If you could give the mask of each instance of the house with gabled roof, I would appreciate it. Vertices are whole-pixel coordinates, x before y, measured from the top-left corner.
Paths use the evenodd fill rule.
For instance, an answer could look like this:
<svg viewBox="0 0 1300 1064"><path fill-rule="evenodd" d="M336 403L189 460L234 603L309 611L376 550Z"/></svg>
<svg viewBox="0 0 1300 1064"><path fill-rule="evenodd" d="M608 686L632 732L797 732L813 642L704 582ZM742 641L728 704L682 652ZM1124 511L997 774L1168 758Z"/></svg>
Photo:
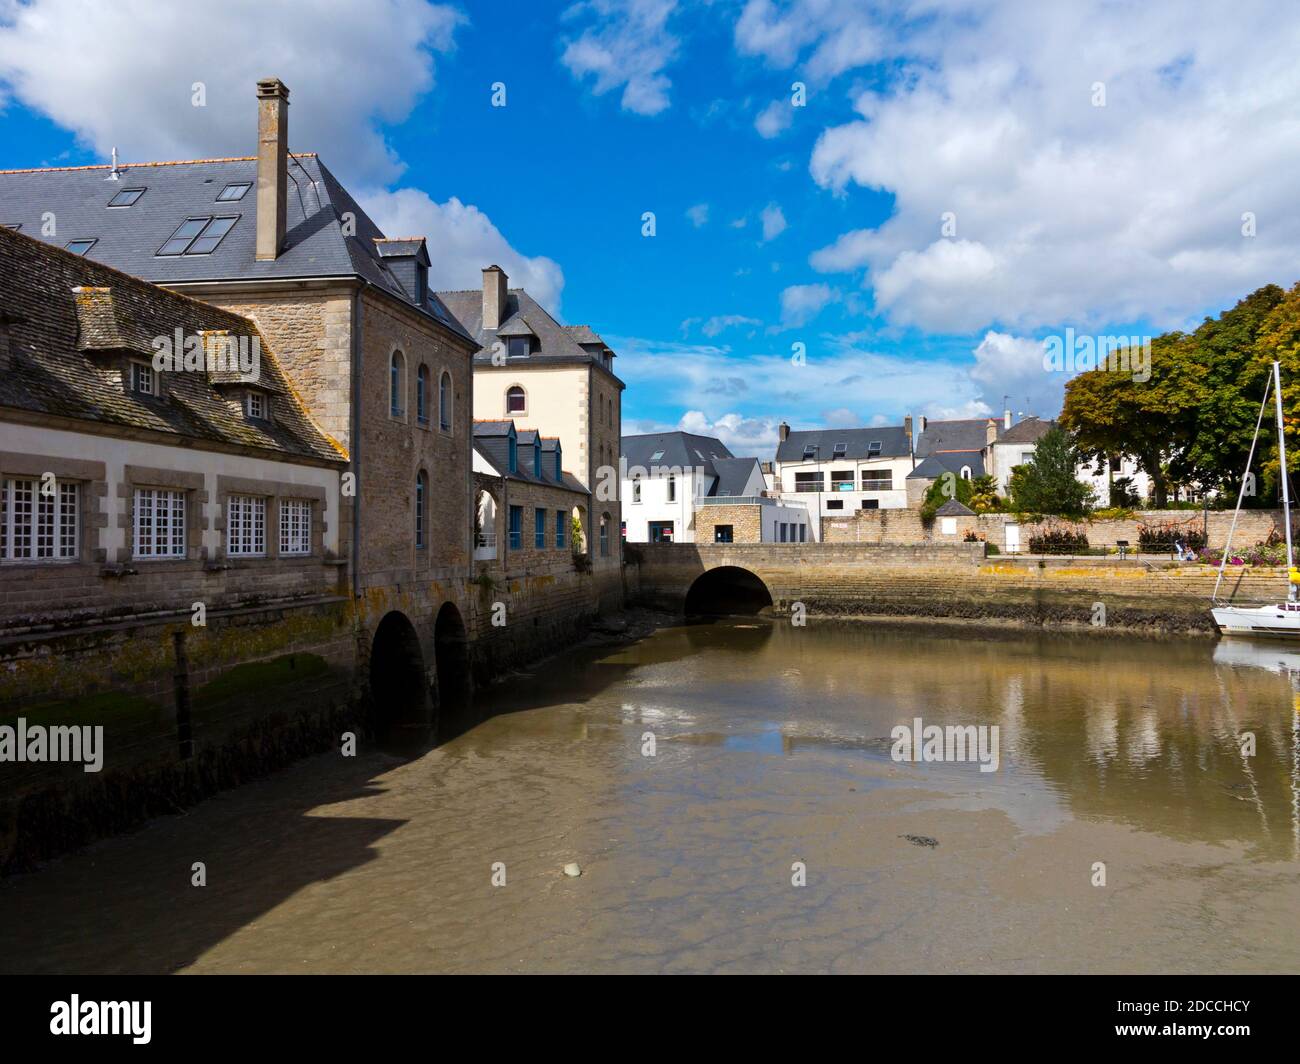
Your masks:
<svg viewBox="0 0 1300 1064"><path fill-rule="evenodd" d="M215 612L271 601L294 602L337 593L343 522L341 483L347 455L307 411L270 344L251 321L5 228L0 231L0 574L12 592L0 597L0 631L43 629L133 613L189 616L194 601ZM257 356L243 367L218 361L234 344ZM192 357L173 367L167 358L179 336Z"/></svg>
<svg viewBox="0 0 1300 1064"><path fill-rule="evenodd" d="M573 476L591 493L590 508L582 514L583 535L603 601L621 600L621 516L617 463L623 382L614 374L614 352L589 325L563 326L524 289L510 289L507 274L498 264L482 269L482 289L438 292L437 296L478 347L473 359L475 419L512 421L518 426L539 426L558 437Z"/></svg>
<svg viewBox="0 0 1300 1064"><path fill-rule="evenodd" d="M628 542L800 542L813 538L807 508L797 503L783 503L768 491L759 459L735 456L718 438L676 431L622 437L620 460L625 537Z"/></svg>

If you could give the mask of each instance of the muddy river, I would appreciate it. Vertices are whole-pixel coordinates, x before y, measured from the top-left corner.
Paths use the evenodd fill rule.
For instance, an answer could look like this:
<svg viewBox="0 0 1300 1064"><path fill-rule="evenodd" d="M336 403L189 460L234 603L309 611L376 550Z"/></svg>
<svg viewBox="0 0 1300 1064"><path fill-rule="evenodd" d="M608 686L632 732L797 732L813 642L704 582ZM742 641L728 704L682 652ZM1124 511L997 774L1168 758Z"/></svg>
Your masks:
<svg viewBox="0 0 1300 1064"><path fill-rule="evenodd" d="M328 754L0 884L0 970L19 972L1057 972L1300 971L1300 737L1295 696L1300 654L1242 645L1043 635L978 635L956 629L808 625L758 620L669 628L628 646L576 650L482 693L472 714L450 722L440 746L411 759L371 750L352 758ZM992 759L897 760L899 727L913 728L984 728ZM206 868L206 886L191 885L196 861Z"/></svg>

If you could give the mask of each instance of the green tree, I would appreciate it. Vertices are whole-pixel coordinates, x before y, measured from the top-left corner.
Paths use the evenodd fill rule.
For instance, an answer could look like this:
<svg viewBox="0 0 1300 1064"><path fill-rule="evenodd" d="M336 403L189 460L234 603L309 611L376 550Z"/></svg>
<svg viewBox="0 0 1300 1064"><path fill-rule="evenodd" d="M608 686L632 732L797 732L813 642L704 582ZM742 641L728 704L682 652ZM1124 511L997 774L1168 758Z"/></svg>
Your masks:
<svg viewBox="0 0 1300 1064"><path fill-rule="evenodd" d="M972 501L975 491L973 482L950 472L942 475L932 482L923 498L920 513L922 520L928 523L933 520L938 509L952 498L973 509Z"/></svg>
<svg viewBox="0 0 1300 1064"><path fill-rule="evenodd" d="M1066 432L1056 427L1038 440L1032 460L1013 469L1009 486L1012 502L1017 511L1022 512L1081 516L1094 502L1093 489L1074 476L1079 454Z"/></svg>

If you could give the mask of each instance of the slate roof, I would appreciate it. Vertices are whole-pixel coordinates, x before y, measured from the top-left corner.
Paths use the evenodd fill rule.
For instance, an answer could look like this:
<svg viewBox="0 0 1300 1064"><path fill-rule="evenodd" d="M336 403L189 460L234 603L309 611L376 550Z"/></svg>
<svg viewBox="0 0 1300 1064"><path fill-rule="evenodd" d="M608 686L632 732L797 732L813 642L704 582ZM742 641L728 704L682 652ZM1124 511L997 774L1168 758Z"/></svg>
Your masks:
<svg viewBox="0 0 1300 1064"><path fill-rule="evenodd" d="M274 452L276 457L345 461L344 451L312 422L254 322L208 304L162 288L16 232L0 228L0 316L9 322L11 369L0 375L0 407L165 433L189 441L211 441ZM275 393L270 420L246 418L238 398L217 385L242 381L237 373L167 372L164 395L150 399L122 387L121 356L130 353L152 362L154 337L173 337L179 327L185 336L224 331L235 337L257 338L260 346L259 386Z"/></svg>
<svg viewBox="0 0 1300 1064"><path fill-rule="evenodd" d="M922 458L943 451L981 451L987 444L987 428L991 419L987 418L952 420L930 420L916 440L916 456Z"/></svg>
<svg viewBox="0 0 1300 1064"><path fill-rule="evenodd" d="M483 294L481 289L440 292L436 295L480 348L474 359L476 365L492 366L492 347L499 337L531 335L537 338L534 351L527 357L510 359L508 365L547 363L596 364L607 372L621 388L622 383L600 357L600 352L610 350L588 326L567 327L562 325L523 289L509 289L500 328L493 330L483 329ZM599 351L588 350L584 345L599 345Z"/></svg>
<svg viewBox="0 0 1300 1064"><path fill-rule="evenodd" d="M627 467L639 466L648 470L654 467L702 467L709 476L718 476L714 460L736 457L718 439L679 431L663 433L622 436L620 443L621 456ZM662 451L658 459L652 456Z"/></svg>
<svg viewBox="0 0 1300 1064"><path fill-rule="evenodd" d="M1019 444L1035 443L1057 426L1055 421L1045 421L1036 417L1028 417L1002 433L997 439L996 443Z"/></svg>
<svg viewBox="0 0 1300 1064"><path fill-rule="evenodd" d="M905 479L939 479L946 471L959 475L963 466L970 466L972 478L986 475L982 451L946 451L931 455L920 461Z"/></svg>
<svg viewBox="0 0 1300 1064"><path fill-rule="evenodd" d="M975 512L955 498L951 498L935 511L936 516L948 517L953 516L974 516Z"/></svg>
<svg viewBox="0 0 1300 1064"><path fill-rule="evenodd" d="M907 434L902 426L885 426L865 429L834 429L790 432L786 440L779 442L776 454L776 462L803 462L806 446L817 446L816 461L833 460L835 444L846 444L845 460L864 460L870 458L906 457L911 453ZM881 446L878 452L872 453L869 445L874 442L879 442Z"/></svg>
<svg viewBox="0 0 1300 1064"><path fill-rule="evenodd" d="M717 479L709 492L709 496L741 496L759 464L757 458L745 457L741 458L717 458L712 461L717 475ZM761 469L758 476L761 484Z"/></svg>
<svg viewBox="0 0 1300 1064"><path fill-rule="evenodd" d="M400 238L381 251L384 235L315 154L292 155L288 164L286 233L283 252L273 261L256 261L256 157L119 165L119 180L109 180L109 165L0 171L0 225L20 224L22 233L62 247L72 240L95 239L87 257L157 284L324 277L359 277L412 306L411 298L384 259L390 255L416 253L403 247L414 238ZM157 252L188 217L237 217L234 226L209 255L158 256ZM421 309L460 336L466 333L431 292ZM133 206L116 208L106 206L117 192L134 188L146 189ZM228 184L250 184L241 200L217 203L217 197ZM57 225L56 236L42 236L42 216L52 211ZM344 236L343 216L355 218L355 235Z"/></svg>
<svg viewBox="0 0 1300 1064"><path fill-rule="evenodd" d="M558 438L541 437L542 469L540 474L532 468L533 443L538 437L537 431L532 429L517 430L510 420L475 420L474 425L474 448L497 472L501 478L562 488L583 494L590 493L568 470L561 470L561 479L557 480L553 472L553 463L546 459L559 448ZM513 430L516 439L517 449L517 472L509 473L509 453L508 440Z"/></svg>

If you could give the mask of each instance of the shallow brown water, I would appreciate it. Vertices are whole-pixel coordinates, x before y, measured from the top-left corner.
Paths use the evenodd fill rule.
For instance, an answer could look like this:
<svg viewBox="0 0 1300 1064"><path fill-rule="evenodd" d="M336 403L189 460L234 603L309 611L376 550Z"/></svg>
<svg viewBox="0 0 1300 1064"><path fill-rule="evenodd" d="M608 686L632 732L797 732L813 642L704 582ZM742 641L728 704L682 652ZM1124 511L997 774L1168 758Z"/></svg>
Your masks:
<svg viewBox="0 0 1300 1064"><path fill-rule="evenodd" d="M1286 654L1268 649L1054 635L987 637L950 629L807 626L760 620L668 629L629 647L566 654L492 691L442 746L410 762L373 751L351 760L329 754L0 885L0 968L9 971L367 972L456 971L1300 971L1300 739ZM974 764L894 763L890 730L919 716L928 724L998 725L1000 769L982 774ZM206 863L208 886L190 887L192 862ZM1243 758L1236 736L1253 731L1257 753ZM805 863L807 886L792 886L792 863ZM1105 863L1106 886L1093 886L1094 862ZM505 864L505 886L491 884L495 862ZM647 732L656 738L655 756L642 756ZM578 879L561 874L568 861L582 866Z"/></svg>

